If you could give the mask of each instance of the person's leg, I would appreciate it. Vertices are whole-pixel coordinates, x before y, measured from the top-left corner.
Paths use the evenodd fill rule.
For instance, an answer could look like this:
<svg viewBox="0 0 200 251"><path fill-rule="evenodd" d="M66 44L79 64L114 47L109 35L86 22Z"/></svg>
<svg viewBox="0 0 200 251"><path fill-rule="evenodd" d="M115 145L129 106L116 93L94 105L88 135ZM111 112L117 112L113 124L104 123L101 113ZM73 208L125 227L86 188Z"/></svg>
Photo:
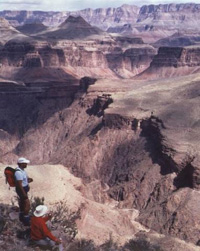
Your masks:
<svg viewBox="0 0 200 251"><path fill-rule="evenodd" d="M45 239L34 241L35 244L41 247L46 248L51 248L49 249L56 247L56 243L48 238L45 238Z"/></svg>
<svg viewBox="0 0 200 251"><path fill-rule="evenodd" d="M19 219L22 223L24 215L23 207L23 203L21 197L21 195L17 189L16 188L16 192L18 196L17 199L18 199L19 211Z"/></svg>
<svg viewBox="0 0 200 251"><path fill-rule="evenodd" d="M26 226L30 226L30 218L29 214L30 208L30 203L29 199L24 199L24 198L23 194L22 194L20 189L16 188L16 192L18 196L18 202L20 211L19 214L19 220ZM26 193L27 194L29 190L29 187L28 186L24 188L24 189Z"/></svg>

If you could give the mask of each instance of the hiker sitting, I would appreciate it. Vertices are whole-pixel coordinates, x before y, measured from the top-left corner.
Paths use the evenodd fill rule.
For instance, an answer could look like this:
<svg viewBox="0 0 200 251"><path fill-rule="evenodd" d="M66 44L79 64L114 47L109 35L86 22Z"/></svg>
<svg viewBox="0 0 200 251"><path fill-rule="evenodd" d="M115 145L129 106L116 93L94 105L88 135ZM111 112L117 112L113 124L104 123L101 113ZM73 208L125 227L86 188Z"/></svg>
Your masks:
<svg viewBox="0 0 200 251"><path fill-rule="evenodd" d="M31 239L34 243L41 247L46 248L52 248L56 247L56 244L61 244L61 240L57 238L51 233L46 224L46 222L52 218L52 216L53 215L49 214L45 217L46 214L48 210L46 206L42 205L40 205L36 207L36 209L33 214L35 215L32 217L31 218Z"/></svg>
<svg viewBox="0 0 200 251"><path fill-rule="evenodd" d="M19 217L20 221L26 226L30 225L30 218L29 214L30 208L30 202L28 198L29 184L34 179L28 178L26 171L24 170L30 162L30 161L25 158L21 157L23 158L19 158L17 163L18 165L15 172L16 191L16 192L19 198L19 206L20 210Z"/></svg>

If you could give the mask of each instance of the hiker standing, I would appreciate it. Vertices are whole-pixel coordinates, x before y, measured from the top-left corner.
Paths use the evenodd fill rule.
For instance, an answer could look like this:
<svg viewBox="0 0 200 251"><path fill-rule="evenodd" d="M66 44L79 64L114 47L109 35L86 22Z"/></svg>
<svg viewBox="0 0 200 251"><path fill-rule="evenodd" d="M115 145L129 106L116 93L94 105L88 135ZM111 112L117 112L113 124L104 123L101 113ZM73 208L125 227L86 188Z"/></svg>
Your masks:
<svg viewBox="0 0 200 251"><path fill-rule="evenodd" d="M26 171L24 170L30 162L28 159L22 157L20 158L19 158L17 163L18 165L18 166L15 170L15 176L16 188L16 192L19 198L19 206L20 210L19 217L20 221L26 226L30 225L30 218L29 214L30 208L30 202L28 198L28 192L30 188L29 187L29 183L33 181L33 179L29 178L27 175Z"/></svg>
<svg viewBox="0 0 200 251"><path fill-rule="evenodd" d="M62 241L54 236L47 227L46 222L52 218L52 216L53 215L49 214L46 216L45 216L48 210L48 208L44 205L40 205L36 207L36 209L33 214L35 215L31 217L31 240L36 244L41 247L46 248L52 248L59 244L62 246Z"/></svg>

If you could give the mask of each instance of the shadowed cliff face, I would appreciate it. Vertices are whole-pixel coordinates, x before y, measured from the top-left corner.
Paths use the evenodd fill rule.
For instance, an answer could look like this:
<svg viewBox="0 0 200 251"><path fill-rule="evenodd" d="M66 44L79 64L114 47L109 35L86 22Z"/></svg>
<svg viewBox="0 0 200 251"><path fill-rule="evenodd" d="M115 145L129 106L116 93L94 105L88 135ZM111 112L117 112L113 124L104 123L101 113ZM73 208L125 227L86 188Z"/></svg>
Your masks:
<svg viewBox="0 0 200 251"><path fill-rule="evenodd" d="M158 52L158 53L154 58L153 62L152 62L151 66L164 67L164 66L169 67L171 66L176 67L180 67L187 66L192 67L199 66L200 50L200 48L196 46L197 47L191 47L193 46L189 47L172 47L174 48L166 47L161 47Z"/></svg>
<svg viewBox="0 0 200 251"><path fill-rule="evenodd" d="M3 66L7 66L22 67L27 68L31 67L56 66L61 66L65 64L65 58L64 53L62 49L55 49L48 45L48 43L46 42L40 44L35 41L28 40L26 41L15 40L13 39L6 43L4 47L2 48L1 52L0 61Z"/></svg>
<svg viewBox="0 0 200 251"><path fill-rule="evenodd" d="M200 70L199 57L200 59L200 49L199 45L195 45L197 46L174 47L160 47L158 51L157 55L155 55L150 65L150 67L137 76L135 77L138 79L150 79L163 78L177 76L181 76L199 72Z"/></svg>

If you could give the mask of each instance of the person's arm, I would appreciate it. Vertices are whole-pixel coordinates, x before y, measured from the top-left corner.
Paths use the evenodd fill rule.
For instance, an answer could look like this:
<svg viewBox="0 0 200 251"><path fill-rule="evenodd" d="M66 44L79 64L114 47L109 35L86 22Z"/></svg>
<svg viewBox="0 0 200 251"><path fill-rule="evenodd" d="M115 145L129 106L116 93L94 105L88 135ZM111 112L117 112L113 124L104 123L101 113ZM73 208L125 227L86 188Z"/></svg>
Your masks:
<svg viewBox="0 0 200 251"><path fill-rule="evenodd" d="M44 219L42 221L41 227L42 227L41 231L42 230L44 236L49 238L50 239L54 241L58 244L62 243L61 242L61 240L60 240L53 235L47 227L45 223L45 221L43 221Z"/></svg>
<svg viewBox="0 0 200 251"><path fill-rule="evenodd" d="M44 221L46 222L52 219L53 216L52 213L48 213L48 215L44 217L43 218Z"/></svg>
<svg viewBox="0 0 200 251"><path fill-rule="evenodd" d="M28 177L28 183L29 183L33 182L33 179Z"/></svg>

